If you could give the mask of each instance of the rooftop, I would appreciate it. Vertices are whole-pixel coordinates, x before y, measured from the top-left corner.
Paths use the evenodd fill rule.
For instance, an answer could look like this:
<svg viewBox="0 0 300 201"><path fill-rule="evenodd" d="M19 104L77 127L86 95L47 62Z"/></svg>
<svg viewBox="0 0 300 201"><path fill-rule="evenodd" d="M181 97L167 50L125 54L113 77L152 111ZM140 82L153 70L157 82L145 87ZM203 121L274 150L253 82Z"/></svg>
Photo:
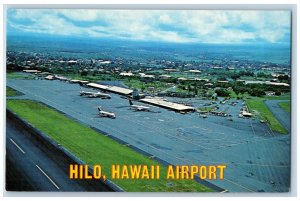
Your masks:
<svg viewBox="0 0 300 201"><path fill-rule="evenodd" d="M111 86L106 90L110 90L109 91L121 94L128 95L132 93L133 91L133 90L125 88L115 86Z"/></svg>
<svg viewBox="0 0 300 201"><path fill-rule="evenodd" d="M30 73L41 73L41 71L37 70L23 70L23 72Z"/></svg>
<svg viewBox="0 0 300 201"><path fill-rule="evenodd" d="M147 103L163 107L170 109L172 109L178 111L191 111L196 109L193 107L188 106L181 104L171 102L163 100L164 99L156 98L143 98L145 99L141 99L141 101Z"/></svg>
<svg viewBox="0 0 300 201"><path fill-rule="evenodd" d="M130 72L122 72L118 75L123 76L133 76L134 74Z"/></svg>
<svg viewBox="0 0 300 201"><path fill-rule="evenodd" d="M132 93L133 91L133 90L125 88L114 86L103 85L94 83L91 83L87 84L87 86L103 90L109 91L115 93L121 94L124 95L128 95Z"/></svg>
<svg viewBox="0 0 300 201"><path fill-rule="evenodd" d="M106 90L108 87L109 86L94 83L91 83L87 84L87 86L100 89Z"/></svg>

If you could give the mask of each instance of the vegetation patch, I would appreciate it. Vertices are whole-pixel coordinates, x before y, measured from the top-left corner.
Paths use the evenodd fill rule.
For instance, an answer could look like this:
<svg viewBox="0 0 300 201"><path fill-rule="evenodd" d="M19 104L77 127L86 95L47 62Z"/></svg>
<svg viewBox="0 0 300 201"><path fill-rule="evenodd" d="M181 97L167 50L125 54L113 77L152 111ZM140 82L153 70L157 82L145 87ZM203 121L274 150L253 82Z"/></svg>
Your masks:
<svg viewBox="0 0 300 201"><path fill-rule="evenodd" d="M197 108L202 112L211 112L215 110L216 108L216 106L213 106L209 107L205 107Z"/></svg>
<svg viewBox="0 0 300 201"><path fill-rule="evenodd" d="M291 102L289 101L287 102L281 102L278 104L282 109L288 113L291 113Z"/></svg>
<svg viewBox="0 0 300 201"><path fill-rule="evenodd" d="M13 97L23 95L22 93L16 90L11 88L12 87L6 87L6 96L9 97Z"/></svg>

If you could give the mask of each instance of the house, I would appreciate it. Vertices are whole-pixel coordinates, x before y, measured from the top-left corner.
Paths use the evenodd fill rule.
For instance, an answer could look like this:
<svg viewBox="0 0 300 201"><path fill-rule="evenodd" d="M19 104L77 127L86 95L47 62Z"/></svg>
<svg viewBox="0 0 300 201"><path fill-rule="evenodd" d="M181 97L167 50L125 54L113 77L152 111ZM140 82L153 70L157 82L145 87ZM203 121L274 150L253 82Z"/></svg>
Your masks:
<svg viewBox="0 0 300 201"><path fill-rule="evenodd" d="M146 78L153 79L156 77L153 75L148 75L144 73L139 73L139 74L141 78Z"/></svg>
<svg viewBox="0 0 300 201"><path fill-rule="evenodd" d="M188 78L180 77L176 80L181 81L186 81L187 79Z"/></svg>
<svg viewBox="0 0 300 201"><path fill-rule="evenodd" d="M159 78L163 79L167 79L172 77L169 75L160 75Z"/></svg>
<svg viewBox="0 0 300 201"><path fill-rule="evenodd" d="M195 74L201 73L201 71L196 69L192 69L187 72Z"/></svg>
<svg viewBox="0 0 300 201"><path fill-rule="evenodd" d="M131 77L129 76L133 76L135 75L131 72L122 72L118 75L122 76L126 76Z"/></svg>
<svg viewBox="0 0 300 201"><path fill-rule="evenodd" d="M271 91L265 91L265 95L268 96L275 96L275 92Z"/></svg>

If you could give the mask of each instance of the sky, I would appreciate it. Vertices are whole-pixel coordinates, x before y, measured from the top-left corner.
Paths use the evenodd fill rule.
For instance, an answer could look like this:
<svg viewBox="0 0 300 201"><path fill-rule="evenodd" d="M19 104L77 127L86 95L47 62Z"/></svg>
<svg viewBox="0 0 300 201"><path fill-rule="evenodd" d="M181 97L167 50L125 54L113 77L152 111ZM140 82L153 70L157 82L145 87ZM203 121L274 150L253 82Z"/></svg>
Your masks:
<svg viewBox="0 0 300 201"><path fill-rule="evenodd" d="M291 30L291 13L288 11L262 11L198 10L121 10L78 9L7 9L7 34L47 34L57 36L71 36L103 38L142 41L156 41L180 43L203 43L226 44L253 43L289 43Z"/></svg>

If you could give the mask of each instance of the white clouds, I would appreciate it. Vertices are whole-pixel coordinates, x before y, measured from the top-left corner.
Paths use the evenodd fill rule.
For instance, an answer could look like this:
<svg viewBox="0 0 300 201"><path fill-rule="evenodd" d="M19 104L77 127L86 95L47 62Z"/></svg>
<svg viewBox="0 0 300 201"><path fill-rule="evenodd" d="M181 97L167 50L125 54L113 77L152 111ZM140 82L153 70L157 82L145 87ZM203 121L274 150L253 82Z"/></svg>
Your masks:
<svg viewBox="0 0 300 201"><path fill-rule="evenodd" d="M165 24L171 24L173 22L169 15L165 14L161 15L159 17L159 22Z"/></svg>
<svg viewBox="0 0 300 201"><path fill-rule="evenodd" d="M8 13L8 24L15 29L28 32L48 33L62 35L84 35L94 37L104 37L121 38L137 40L154 40L174 42L194 42L217 43L237 43L249 41L281 42L287 40L290 30L290 13L285 11L197 11L193 10L179 11L128 10L93 10L71 9L41 10L17 9Z"/></svg>
<svg viewBox="0 0 300 201"><path fill-rule="evenodd" d="M277 29L277 32L274 32L274 31L270 29L266 29L266 30L259 32L259 37L263 39L273 43L277 42L281 37L282 39L285 35L289 34L286 30L282 29Z"/></svg>
<svg viewBox="0 0 300 201"><path fill-rule="evenodd" d="M219 43L223 43L221 42L228 43L237 43L241 41L245 41L254 40L256 37L254 33L242 31L240 30L236 30L230 29L232 30L225 29L223 30L221 30L220 33L221 37L219 38L223 41L219 41Z"/></svg>
<svg viewBox="0 0 300 201"><path fill-rule="evenodd" d="M77 9L73 10L61 9L63 10L59 10L59 13L70 19L77 21L93 21L97 19L99 14L100 13L96 10L85 10Z"/></svg>
<svg viewBox="0 0 300 201"><path fill-rule="evenodd" d="M182 36L181 36L177 33L173 31L153 31L149 33L149 37L150 37L156 40L161 41L173 42L182 43L193 42L195 41L191 38L189 38Z"/></svg>
<svg viewBox="0 0 300 201"><path fill-rule="evenodd" d="M23 30L27 32L32 32L49 34L70 35L74 35L72 34L79 35L83 33L83 32L80 28L76 26L64 19L52 14L39 12L31 13L28 16L26 11L25 13L21 14L27 14L25 15L30 17L27 18L29 19L33 22L29 25L23 25L20 23L14 22L10 22L9 24L14 27L20 30ZM21 13L17 13L17 18L21 17L20 15ZM25 18L20 18L23 19Z"/></svg>

